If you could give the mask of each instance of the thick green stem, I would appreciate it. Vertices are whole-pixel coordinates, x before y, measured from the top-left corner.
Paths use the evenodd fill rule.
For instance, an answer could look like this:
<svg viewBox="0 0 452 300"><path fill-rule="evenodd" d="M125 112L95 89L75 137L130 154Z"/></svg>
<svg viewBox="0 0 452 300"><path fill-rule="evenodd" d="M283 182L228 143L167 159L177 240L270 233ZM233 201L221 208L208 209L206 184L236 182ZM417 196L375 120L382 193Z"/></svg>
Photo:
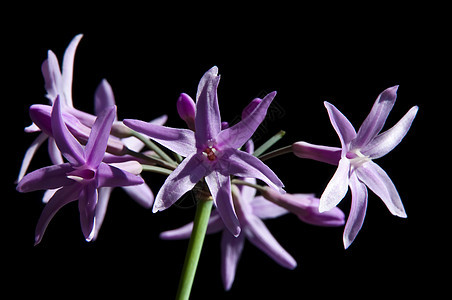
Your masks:
<svg viewBox="0 0 452 300"><path fill-rule="evenodd" d="M213 202L211 197L203 197L198 200L192 234L189 243L182 272L176 297L176 300L185 300L189 299L190 294L194 279L200 255L212 207Z"/></svg>

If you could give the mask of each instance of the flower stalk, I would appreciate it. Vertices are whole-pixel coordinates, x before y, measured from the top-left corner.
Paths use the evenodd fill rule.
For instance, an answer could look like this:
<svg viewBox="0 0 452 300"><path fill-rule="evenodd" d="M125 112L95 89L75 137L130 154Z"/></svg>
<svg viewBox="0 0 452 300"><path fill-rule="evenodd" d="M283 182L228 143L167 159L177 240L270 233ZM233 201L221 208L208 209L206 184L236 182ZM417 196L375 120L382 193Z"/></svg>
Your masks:
<svg viewBox="0 0 452 300"><path fill-rule="evenodd" d="M189 299L193 283L203 244L212 207L213 202L212 196L208 196L203 193L198 193L198 199L193 228L188 247L177 292L176 299L177 300Z"/></svg>

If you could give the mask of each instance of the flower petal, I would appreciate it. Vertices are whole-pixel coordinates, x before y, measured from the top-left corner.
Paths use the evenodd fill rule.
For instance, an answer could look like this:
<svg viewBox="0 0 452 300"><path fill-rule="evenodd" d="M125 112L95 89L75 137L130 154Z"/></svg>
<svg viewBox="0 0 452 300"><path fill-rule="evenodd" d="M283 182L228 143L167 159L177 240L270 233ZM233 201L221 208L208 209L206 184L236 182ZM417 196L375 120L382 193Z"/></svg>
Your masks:
<svg viewBox="0 0 452 300"><path fill-rule="evenodd" d="M99 116L103 111L110 107L115 106L115 100L113 91L111 86L106 79L103 79L97 88L95 92L95 114ZM117 116L115 116L115 121L117 121Z"/></svg>
<svg viewBox="0 0 452 300"><path fill-rule="evenodd" d="M97 185L95 181L93 181L84 185L80 193L78 204L79 208L81 228L85 238L88 242L92 240L95 230L95 215L98 198Z"/></svg>
<svg viewBox="0 0 452 300"><path fill-rule="evenodd" d="M30 192L38 190L42 190L53 189L72 184L73 180L69 179L66 174L74 170L72 166L68 163L63 164L50 166L39 169L25 175L22 179L18 184L16 189L20 192Z"/></svg>
<svg viewBox="0 0 452 300"><path fill-rule="evenodd" d="M203 158L196 154L185 158L173 172L169 175L160 189L157 195L154 203L153 212L164 210L171 206L173 204L188 191L192 189L196 184L199 181L205 176L207 170L203 164Z"/></svg>
<svg viewBox="0 0 452 300"><path fill-rule="evenodd" d="M141 184L144 182L141 177L120 169L110 165L101 162L97 169L97 187L109 187L128 186Z"/></svg>
<svg viewBox="0 0 452 300"><path fill-rule="evenodd" d="M145 208L150 208L153 206L155 197L152 191L149 186L145 183L140 184L132 186L124 186L122 187L127 194L134 200L139 204Z"/></svg>
<svg viewBox="0 0 452 300"><path fill-rule="evenodd" d="M104 157L110 135L111 127L113 123L116 116L116 106L111 106L105 110L97 117L95 122L93 126L85 148L86 162L90 167L96 168L100 163Z"/></svg>
<svg viewBox="0 0 452 300"><path fill-rule="evenodd" d="M85 153L83 148L77 140L70 132L66 126L64 122L61 110L61 106L59 96L55 100L52 111L51 116L51 121L52 133L58 147L62 153L65 158L74 166L80 166L85 164Z"/></svg>
<svg viewBox="0 0 452 300"><path fill-rule="evenodd" d="M122 122L127 126L135 130L148 136L160 144L173 151L185 157L189 156L196 152L195 143L195 136L194 132L188 129L180 129L167 127L159 125L153 124L138 120L126 119Z"/></svg>
<svg viewBox="0 0 452 300"><path fill-rule="evenodd" d="M361 228L366 214L368 194L365 184L360 181L354 172L351 176L349 184L352 196L352 203L351 208L344 231L343 237L343 241L345 249L349 247L354 240Z"/></svg>
<svg viewBox="0 0 452 300"><path fill-rule="evenodd" d="M249 177L259 179L265 182L276 190L283 191L282 189L284 185L275 173L266 165L260 160L252 155L242 151L234 149L228 149L224 155L226 163L225 162L224 169L230 174L243 177Z"/></svg>
<svg viewBox="0 0 452 300"><path fill-rule="evenodd" d="M283 215L287 214L289 212L288 210L269 201L262 196L257 196L252 200L250 204L252 208L252 213L261 219L269 219L276 218Z"/></svg>
<svg viewBox="0 0 452 300"><path fill-rule="evenodd" d="M231 287L234 281L237 265L242 252L244 247L245 239L243 235L236 237L231 235L229 231L224 231L222 235L221 246L221 273L223 284L225 290L230 290Z"/></svg>
<svg viewBox="0 0 452 300"><path fill-rule="evenodd" d="M98 189L98 202L96 206L94 232L93 231L92 241L95 241L97 239L101 226L103 223L108 205L111 193L113 189L112 187L104 187Z"/></svg>
<svg viewBox="0 0 452 300"><path fill-rule="evenodd" d="M341 158L341 149L336 147L332 147L316 145L301 141L293 144L292 149L293 152L297 157L310 159L334 165L338 165L339 161Z"/></svg>
<svg viewBox="0 0 452 300"><path fill-rule="evenodd" d="M397 85L383 91L377 98L369 114L360 127L356 138L353 142L353 148L360 148L366 145L380 132L383 127L388 116L396 100L398 87Z"/></svg>
<svg viewBox="0 0 452 300"><path fill-rule="evenodd" d="M356 132L352 125L346 117L333 105L325 101L324 104L328 112L331 123L333 126L340 139L344 155L348 150L350 142L356 137Z"/></svg>
<svg viewBox="0 0 452 300"><path fill-rule="evenodd" d="M221 129L221 120L217 95L217 88L219 83L220 77L218 74L218 68L214 66L204 74L199 83L196 98L196 109L195 126L196 130L195 134L198 148L204 147L206 142L216 137Z"/></svg>
<svg viewBox="0 0 452 300"><path fill-rule="evenodd" d="M55 214L65 205L73 201L77 200L83 187L83 186L77 183L73 183L73 184L57 190L53 196L46 205L43 210L37 224L35 232L35 245L39 244L49 223Z"/></svg>
<svg viewBox="0 0 452 300"><path fill-rule="evenodd" d="M386 206L391 213L399 217L406 218L407 216L399 195L392 181L384 170L378 165L371 161L363 165L356 170L358 178L378 196L379 196Z"/></svg>
<svg viewBox="0 0 452 300"><path fill-rule="evenodd" d="M21 181L21 180L24 176L25 175L33 157L38 149L42 144L48 137L48 135L44 133L40 133L38 136L32 143L25 153L20 169L18 177L16 181L17 182Z"/></svg>
<svg viewBox="0 0 452 300"><path fill-rule="evenodd" d="M282 266L289 269L294 269L297 265L295 259L280 245L267 228L264 224L258 217L250 215L247 219L247 226L244 226L243 230L248 240L265 253L269 256L276 262Z"/></svg>
<svg viewBox="0 0 452 300"><path fill-rule="evenodd" d="M48 57L43 63L41 67L42 73L44 78L45 88L47 93L46 97L53 103L58 94L62 92L62 77L57 57L50 49L48 52Z"/></svg>
<svg viewBox="0 0 452 300"><path fill-rule="evenodd" d="M328 184L320 198L319 211L321 213L329 210L337 206L337 205L343 198L346 194L348 190L349 175L350 167L350 160L344 158L339 161L338 167L335 173Z"/></svg>
<svg viewBox="0 0 452 300"><path fill-rule="evenodd" d="M222 147L227 146L228 148L232 148L236 149L241 147L244 143L248 141L266 116L267 110L276 95L276 92L272 92L265 96L263 100L257 105L255 109L250 112L247 116L238 123L233 126L226 129L220 132L216 140L219 146Z"/></svg>
<svg viewBox="0 0 452 300"><path fill-rule="evenodd" d="M368 156L373 159L379 158L385 155L397 146L401 141L409 130L418 110L418 106L414 106L409 110L401 120L390 129L381 134L377 136L368 144L360 151L364 154Z"/></svg>
<svg viewBox="0 0 452 300"><path fill-rule="evenodd" d="M229 175L224 175L217 171L214 171L205 177L205 180L208 186L212 196L218 212L222 219L226 227L233 235L237 237L241 231L239 222L235 211L231 194L231 184Z"/></svg>
<svg viewBox="0 0 452 300"><path fill-rule="evenodd" d="M62 86L63 90L61 91L64 95L66 102L65 104L71 107L73 106L72 101L72 89L73 69L75 53L78 45L80 41L83 36L82 34L77 34L72 40L68 46L65 52L63 57L62 72Z"/></svg>

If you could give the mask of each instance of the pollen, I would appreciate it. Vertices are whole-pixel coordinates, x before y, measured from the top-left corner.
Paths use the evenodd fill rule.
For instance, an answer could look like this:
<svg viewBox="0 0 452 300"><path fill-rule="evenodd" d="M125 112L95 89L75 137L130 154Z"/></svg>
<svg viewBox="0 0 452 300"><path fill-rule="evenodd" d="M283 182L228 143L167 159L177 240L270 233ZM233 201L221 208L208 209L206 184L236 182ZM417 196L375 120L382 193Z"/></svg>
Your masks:
<svg viewBox="0 0 452 300"><path fill-rule="evenodd" d="M217 156L216 155L217 151L216 149L212 147L208 147L203 151L203 155L209 160L212 161L216 160Z"/></svg>

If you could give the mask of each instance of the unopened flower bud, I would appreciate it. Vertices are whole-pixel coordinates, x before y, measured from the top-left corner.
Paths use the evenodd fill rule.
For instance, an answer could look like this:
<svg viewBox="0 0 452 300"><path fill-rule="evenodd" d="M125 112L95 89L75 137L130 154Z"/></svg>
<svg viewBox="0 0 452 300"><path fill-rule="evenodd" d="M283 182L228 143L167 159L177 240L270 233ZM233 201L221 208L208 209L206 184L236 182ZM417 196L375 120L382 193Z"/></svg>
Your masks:
<svg viewBox="0 0 452 300"><path fill-rule="evenodd" d="M195 129L195 118L196 108L195 103L192 98L188 95L182 92L177 101L177 110L180 117L180 118L184 120L189 128L194 131Z"/></svg>

